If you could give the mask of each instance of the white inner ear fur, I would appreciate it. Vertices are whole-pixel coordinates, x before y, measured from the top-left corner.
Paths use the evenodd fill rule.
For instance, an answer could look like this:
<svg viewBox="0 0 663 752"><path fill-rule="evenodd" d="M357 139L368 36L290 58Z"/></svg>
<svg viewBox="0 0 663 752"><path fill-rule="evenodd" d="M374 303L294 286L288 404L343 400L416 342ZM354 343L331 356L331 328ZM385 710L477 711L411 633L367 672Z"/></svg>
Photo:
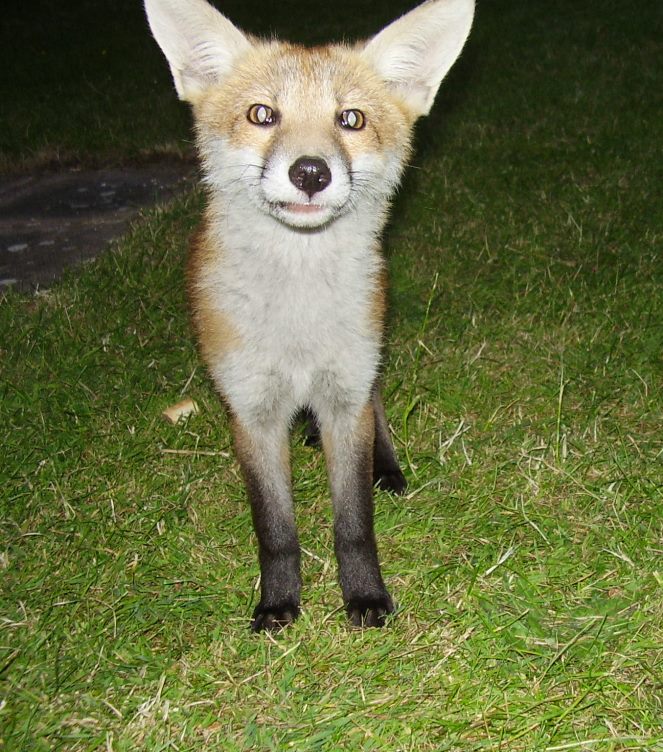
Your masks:
<svg viewBox="0 0 663 752"><path fill-rule="evenodd" d="M236 57L250 48L251 44L247 37L219 12L204 0L145 0L145 9L151 30L169 63L178 95L181 99L191 101L209 85L221 79L229 72Z"/></svg>
<svg viewBox="0 0 663 752"><path fill-rule="evenodd" d="M367 42L362 52L363 57L400 95L417 116L428 114L432 105L440 83L459 55L469 34L474 12L474 0L428 0L392 23Z"/></svg>

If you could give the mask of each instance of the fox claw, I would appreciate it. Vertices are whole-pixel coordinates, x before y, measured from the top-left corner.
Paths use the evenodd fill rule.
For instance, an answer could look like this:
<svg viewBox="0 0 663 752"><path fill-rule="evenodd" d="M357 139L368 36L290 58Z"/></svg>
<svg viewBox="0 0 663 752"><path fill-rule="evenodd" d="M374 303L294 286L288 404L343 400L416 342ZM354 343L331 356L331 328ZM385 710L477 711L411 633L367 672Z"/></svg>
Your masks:
<svg viewBox="0 0 663 752"><path fill-rule="evenodd" d="M255 609L251 623L251 629L255 634L262 631L277 632L295 621L299 614L299 608L294 604L279 604L272 606L265 606L259 605Z"/></svg>
<svg viewBox="0 0 663 752"><path fill-rule="evenodd" d="M362 628L368 628L375 627L380 628L385 626L388 615L394 612L394 607L390 597L381 598L353 599L348 603L346 608L349 621L353 627Z"/></svg>

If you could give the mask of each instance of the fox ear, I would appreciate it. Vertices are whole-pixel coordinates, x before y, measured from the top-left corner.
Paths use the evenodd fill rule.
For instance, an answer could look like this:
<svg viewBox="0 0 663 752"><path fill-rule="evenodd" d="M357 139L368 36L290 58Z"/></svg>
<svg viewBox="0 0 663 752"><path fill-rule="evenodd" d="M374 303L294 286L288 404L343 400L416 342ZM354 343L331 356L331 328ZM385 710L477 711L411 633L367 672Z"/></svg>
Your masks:
<svg viewBox="0 0 663 752"><path fill-rule="evenodd" d="M199 92L220 79L229 72L236 57L250 48L251 44L247 37L219 12L204 0L145 0L145 9L152 33L167 59L173 76L176 89L180 99L191 101Z"/></svg>
<svg viewBox="0 0 663 752"><path fill-rule="evenodd" d="M474 0L428 0L392 23L367 42L362 52L363 56L377 71L405 100L417 116L428 114L442 80L460 53L469 33L474 13Z"/></svg>

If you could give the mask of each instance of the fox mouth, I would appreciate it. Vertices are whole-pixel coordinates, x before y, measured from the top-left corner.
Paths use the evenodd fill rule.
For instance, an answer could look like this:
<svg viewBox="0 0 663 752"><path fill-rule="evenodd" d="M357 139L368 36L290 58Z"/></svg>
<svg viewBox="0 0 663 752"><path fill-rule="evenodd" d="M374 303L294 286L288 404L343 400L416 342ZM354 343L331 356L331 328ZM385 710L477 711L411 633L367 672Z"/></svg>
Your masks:
<svg viewBox="0 0 663 752"><path fill-rule="evenodd" d="M269 202L270 212L273 216L283 223L294 228L311 229L319 228L326 225L338 215L338 208L314 203L305 203L281 201Z"/></svg>
<svg viewBox="0 0 663 752"><path fill-rule="evenodd" d="M282 224L296 230L322 230L351 208L352 174L349 163L332 150L324 158L320 156L297 156L285 150L273 153L261 163L256 156L251 163L261 168L256 181L251 183L250 190L259 203L261 208Z"/></svg>
<svg viewBox="0 0 663 752"><path fill-rule="evenodd" d="M328 209L320 204L309 203L311 204L287 202L280 202L276 205L280 208L292 213L299 214L314 214L324 212Z"/></svg>

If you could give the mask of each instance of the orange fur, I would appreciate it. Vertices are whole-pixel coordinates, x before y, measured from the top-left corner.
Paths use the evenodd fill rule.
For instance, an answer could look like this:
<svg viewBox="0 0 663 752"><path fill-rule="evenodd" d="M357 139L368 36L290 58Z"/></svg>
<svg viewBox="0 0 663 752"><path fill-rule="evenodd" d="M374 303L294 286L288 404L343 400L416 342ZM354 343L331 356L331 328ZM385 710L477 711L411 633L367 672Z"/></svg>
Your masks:
<svg viewBox="0 0 663 752"><path fill-rule="evenodd" d="M241 339L237 329L227 314L223 313L215 303L215 290L209 283L209 270L218 264L223 252L210 236L210 221L204 221L190 241L187 270L188 297L192 319L203 358L209 363L213 359L217 359L232 348L240 346Z"/></svg>

